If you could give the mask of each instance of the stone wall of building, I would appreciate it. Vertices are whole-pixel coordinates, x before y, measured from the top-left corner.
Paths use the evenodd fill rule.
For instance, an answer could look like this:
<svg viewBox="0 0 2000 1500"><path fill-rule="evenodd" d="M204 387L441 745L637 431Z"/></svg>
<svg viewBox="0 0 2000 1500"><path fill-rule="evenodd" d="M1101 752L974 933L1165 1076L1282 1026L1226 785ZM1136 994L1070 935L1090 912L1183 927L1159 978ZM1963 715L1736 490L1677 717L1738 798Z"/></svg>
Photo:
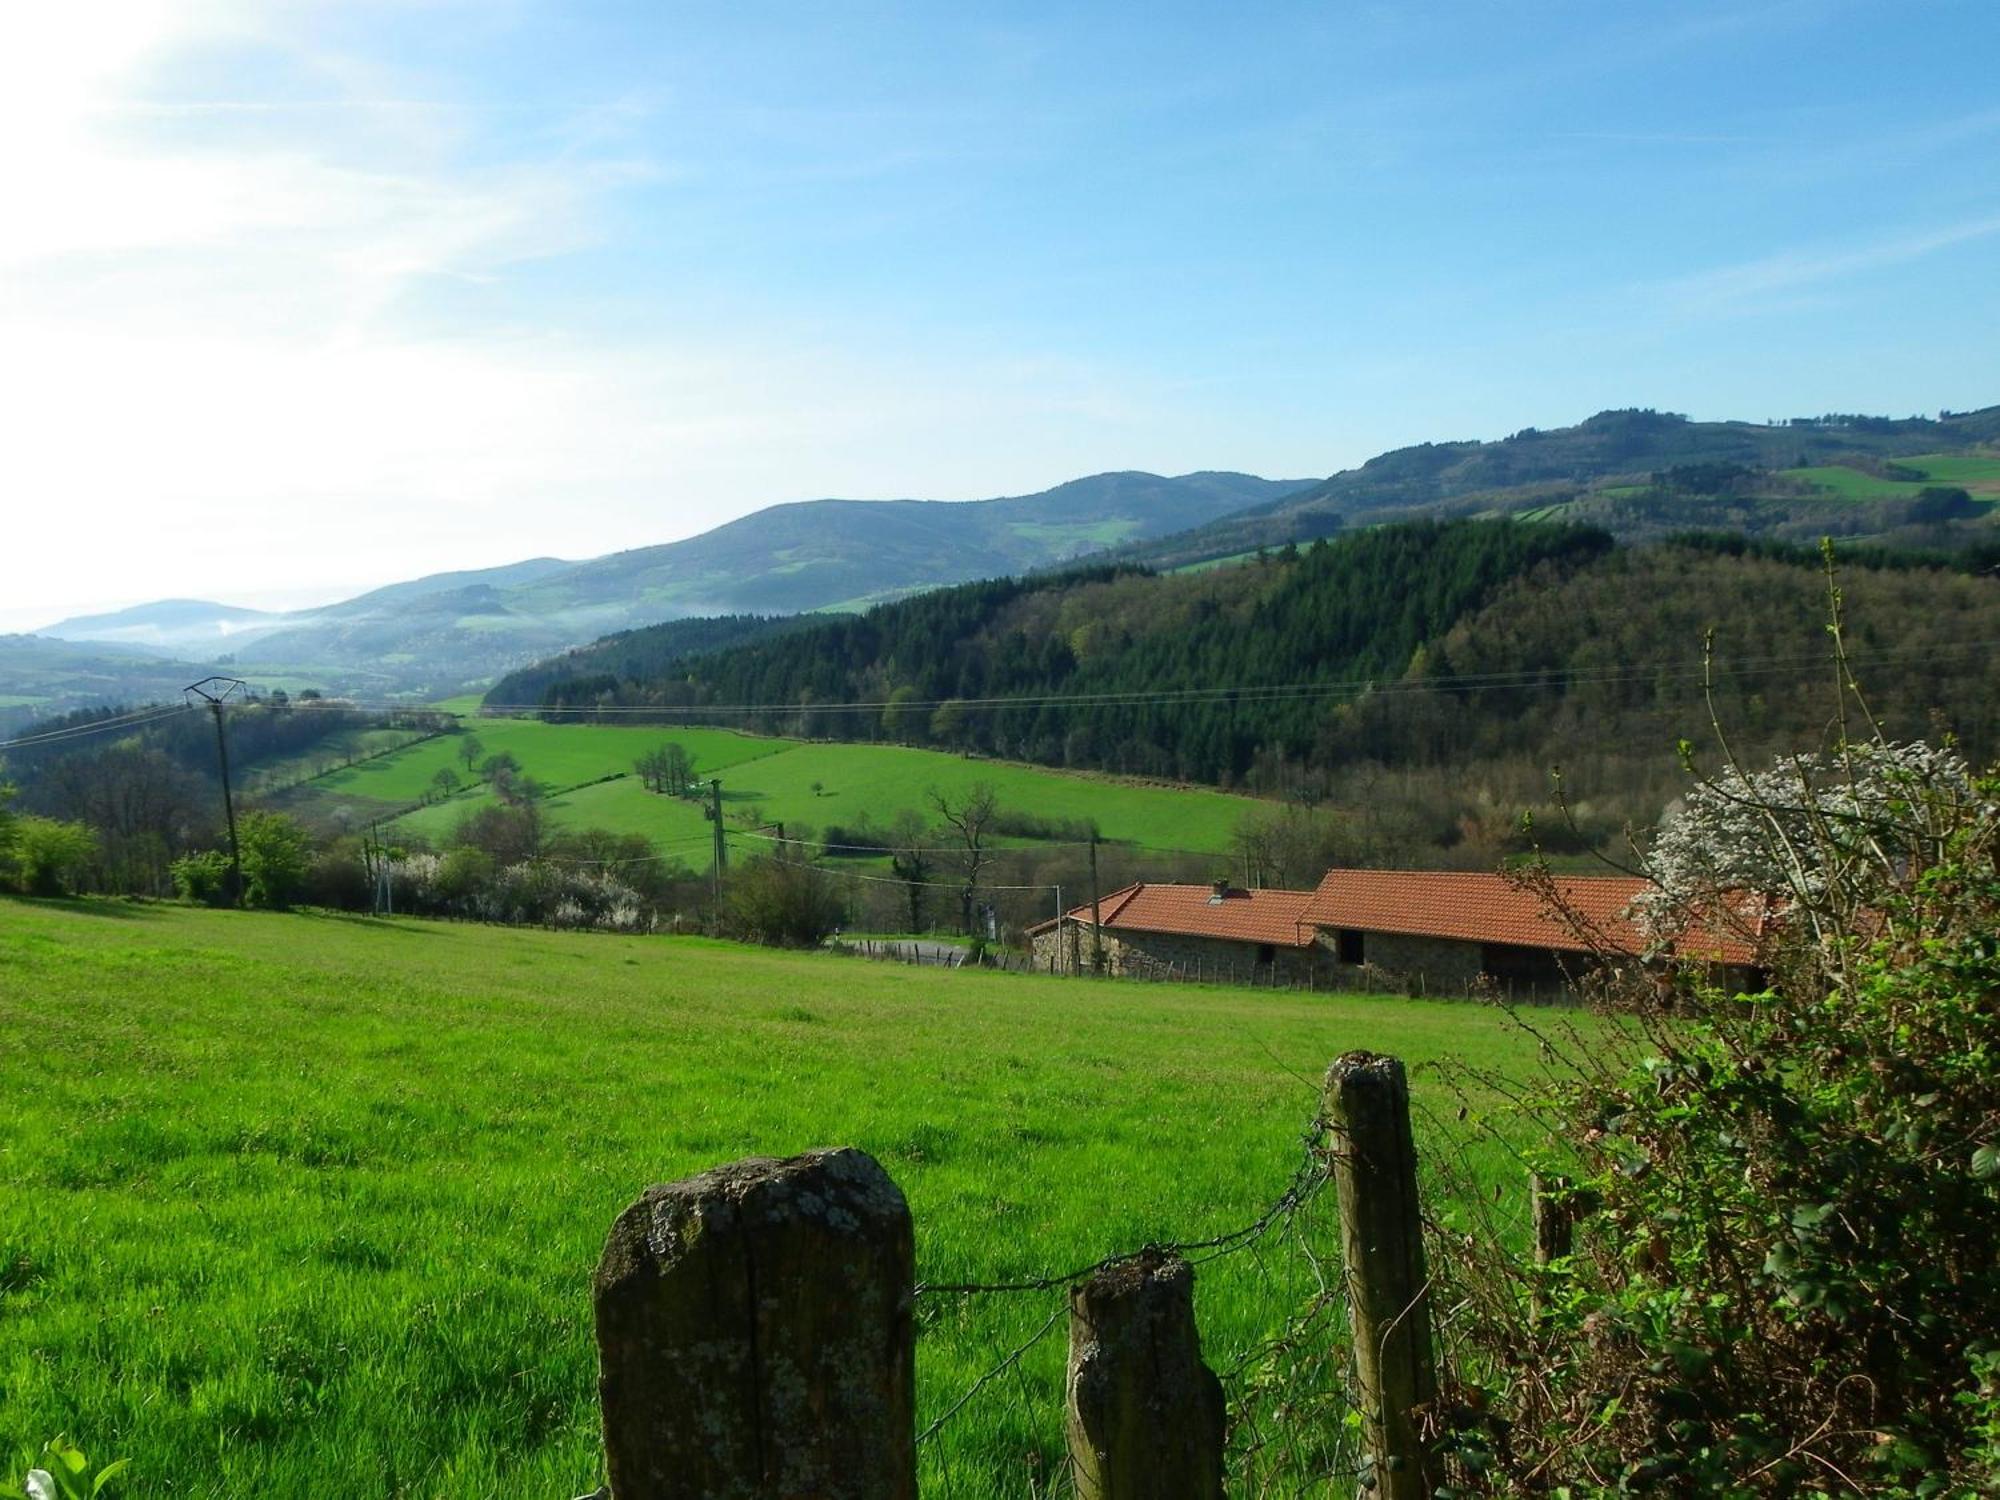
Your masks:
<svg viewBox="0 0 2000 1500"><path fill-rule="evenodd" d="M1316 969L1322 974L1332 966L1326 955L1311 948L1275 947L1269 961L1259 962L1259 945L1190 935L1153 933L1107 928L1102 936L1106 967L1109 974L1151 978L1183 977L1189 980L1257 982L1309 983ZM1087 923L1066 923L1036 935L1033 942L1034 967L1043 972L1089 972L1093 949Z"/></svg>
<svg viewBox="0 0 2000 1500"><path fill-rule="evenodd" d="M1454 939L1371 932L1363 935L1363 966L1398 980L1400 987L1460 993L1478 982L1483 972L1483 945ZM1322 928L1319 939L1322 953L1329 956L1338 951L1335 932Z"/></svg>

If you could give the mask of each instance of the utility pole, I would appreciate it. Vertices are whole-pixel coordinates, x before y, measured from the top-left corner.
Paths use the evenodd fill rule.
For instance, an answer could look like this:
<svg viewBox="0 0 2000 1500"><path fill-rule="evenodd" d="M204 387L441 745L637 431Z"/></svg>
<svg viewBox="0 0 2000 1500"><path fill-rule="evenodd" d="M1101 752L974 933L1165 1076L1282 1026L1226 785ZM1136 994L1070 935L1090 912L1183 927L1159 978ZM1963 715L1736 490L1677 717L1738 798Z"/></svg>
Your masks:
<svg viewBox="0 0 2000 1500"><path fill-rule="evenodd" d="M1092 943L1092 961L1093 971L1101 975L1104 971L1104 957L1101 933L1100 894L1097 857L1098 836L1094 825L1089 837L1089 860L1091 891Z"/></svg>
<svg viewBox="0 0 2000 1500"><path fill-rule="evenodd" d="M719 778L711 778L709 782L711 816L713 829L712 895L719 913L722 877L726 864L726 845L722 812L721 785Z"/></svg>
<svg viewBox="0 0 2000 1500"><path fill-rule="evenodd" d="M247 690L247 684L240 679L212 676L184 688L184 693L196 695L206 702L214 718L221 780L231 855L231 872L228 903L233 907L241 905L243 889L242 869L223 719L224 704Z"/></svg>

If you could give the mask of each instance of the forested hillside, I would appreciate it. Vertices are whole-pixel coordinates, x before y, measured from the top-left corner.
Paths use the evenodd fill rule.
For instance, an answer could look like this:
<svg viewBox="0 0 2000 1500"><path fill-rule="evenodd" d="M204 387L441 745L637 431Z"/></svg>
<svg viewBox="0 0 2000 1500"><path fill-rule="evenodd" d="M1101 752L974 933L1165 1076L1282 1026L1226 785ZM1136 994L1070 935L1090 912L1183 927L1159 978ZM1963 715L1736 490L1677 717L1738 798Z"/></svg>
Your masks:
<svg viewBox="0 0 2000 1500"><path fill-rule="evenodd" d="M1607 410L1571 427L1523 430L1496 441L1429 442L1387 452L1315 485L1172 537L1122 548L1118 559L1169 567L1332 534L1348 525L1427 517L1512 515L1600 524L1623 538L1655 538L1694 527L1721 527L1803 541L1829 534L1920 547L1974 545L1997 537L1987 518L2000 491L2000 406L1975 411L1904 419L1838 414L1773 422L1702 422L1650 409Z"/></svg>
<svg viewBox="0 0 2000 1500"><path fill-rule="evenodd" d="M1715 708L1747 754L1817 745L1830 717L1825 580L1813 551L1701 538L1628 549L1597 528L1470 521L1389 526L1271 554L1245 566L1171 575L1114 569L954 588L713 654L680 656L640 675L617 669L633 639L553 665L542 702L579 716L612 705L803 735L926 744L1058 765L1182 779L1349 803L1361 819L1400 799L1408 806L1395 840L1441 845L1543 799L1549 767L1564 764L1599 841L1626 818L1651 818L1673 791L1675 741L1710 739L1702 684L1704 636L1715 632ZM1857 557L1841 572L1859 673L1889 728L1915 734L1941 715L1981 757L2000 744L1990 648L2000 640L2000 582L1937 562ZM521 703L520 681L497 687L493 701Z"/></svg>

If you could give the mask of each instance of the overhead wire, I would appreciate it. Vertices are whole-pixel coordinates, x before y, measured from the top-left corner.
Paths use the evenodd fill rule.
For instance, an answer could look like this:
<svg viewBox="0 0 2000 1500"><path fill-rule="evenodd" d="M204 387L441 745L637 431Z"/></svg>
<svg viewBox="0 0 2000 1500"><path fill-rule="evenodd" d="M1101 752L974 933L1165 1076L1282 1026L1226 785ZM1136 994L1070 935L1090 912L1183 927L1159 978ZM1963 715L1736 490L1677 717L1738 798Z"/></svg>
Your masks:
<svg viewBox="0 0 2000 1500"><path fill-rule="evenodd" d="M546 715L560 722L586 722L607 717L663 718L933 710L949 705L961 708L1166 706L1212 702L1255 703L1360 694L1404 694L1542 690L1666 680L1700 684L1706 675L1724 678L1824 670L1823 656L1741 657L1710 668L1682 659L1578 671L1555 667L1400 678L1370 677L1274 684L1236 683L1161 690L1139 689L1076 693L1024 693L966 697L856 700L852 701L634 705L482 704L475 712L384 700L340 699L349 706L387 711L419 711L455 717ZM1860 668L1959 655L1985 655L2000 646L2000 640L1982 640L1852 655L1851 662Z"/></svg>
<svg viewBox="0 0 2000 1500"><path fill-rule="evenodd" d="M176 705L154 705L108 718L36 734L23 735L0 742L0 750L32 746L80 738L117 729L128 731L193 711L193 705L183 703Z"/></svg>

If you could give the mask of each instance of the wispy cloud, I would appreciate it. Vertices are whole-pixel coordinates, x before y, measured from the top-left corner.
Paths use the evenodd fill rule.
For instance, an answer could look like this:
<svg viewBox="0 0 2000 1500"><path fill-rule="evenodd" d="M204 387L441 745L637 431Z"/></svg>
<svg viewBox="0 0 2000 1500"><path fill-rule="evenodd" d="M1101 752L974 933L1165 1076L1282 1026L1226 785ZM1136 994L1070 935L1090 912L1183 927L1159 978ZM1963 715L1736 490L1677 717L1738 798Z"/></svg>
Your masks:
<svg viewBox="0 0 2000 1500"><path fill-rule="evenodd" d="M1795 248L1674 279L1655 288L1662 298L1679 309L1733 312L1753 309L1766 300L1923 259L1953 248L2000 235L2000 213L1991 213L1953 224L1891 233L1861 244Z"/></svg>

